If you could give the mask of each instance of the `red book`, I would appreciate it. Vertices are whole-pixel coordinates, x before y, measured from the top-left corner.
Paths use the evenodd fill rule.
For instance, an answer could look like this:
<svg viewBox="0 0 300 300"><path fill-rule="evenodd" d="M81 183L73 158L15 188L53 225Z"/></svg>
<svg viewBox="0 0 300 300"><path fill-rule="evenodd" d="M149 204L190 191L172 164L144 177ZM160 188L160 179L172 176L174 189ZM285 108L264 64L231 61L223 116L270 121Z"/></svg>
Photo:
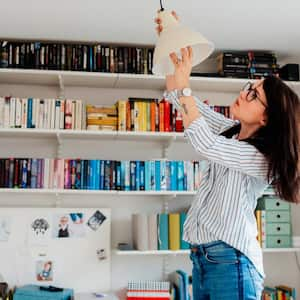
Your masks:
<svg viewBox="0 0 300 300"><path fill-rule="evenodd" d="M168 101L164 101L164 130L165 132L169 132L171 131L170 126L170 103Z"/></svg>

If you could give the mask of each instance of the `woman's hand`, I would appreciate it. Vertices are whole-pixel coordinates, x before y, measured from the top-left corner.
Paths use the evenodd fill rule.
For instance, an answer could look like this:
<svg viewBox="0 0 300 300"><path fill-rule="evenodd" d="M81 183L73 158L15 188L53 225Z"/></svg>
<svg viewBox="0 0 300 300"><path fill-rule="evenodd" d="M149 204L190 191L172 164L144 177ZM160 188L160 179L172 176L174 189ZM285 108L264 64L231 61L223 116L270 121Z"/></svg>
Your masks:
<svg viewBox="0 0 300 300"><path fill-rule="evenodd" d="M174 74L166 76L166 87L168 91L176 89L182 89L190 86L189 82L189 78L191 73L192 67L192 55L193 55L191 47L181 48L181 58L177 57L176 53L170 53L170 58L174 65L174 70L175 68ZM163 26L160 18L156 18L155 21L157 24L156 30L159 35L163 30ZM180 20L177 15L176 12L172 11L172 14L176 20Z"/></svg>

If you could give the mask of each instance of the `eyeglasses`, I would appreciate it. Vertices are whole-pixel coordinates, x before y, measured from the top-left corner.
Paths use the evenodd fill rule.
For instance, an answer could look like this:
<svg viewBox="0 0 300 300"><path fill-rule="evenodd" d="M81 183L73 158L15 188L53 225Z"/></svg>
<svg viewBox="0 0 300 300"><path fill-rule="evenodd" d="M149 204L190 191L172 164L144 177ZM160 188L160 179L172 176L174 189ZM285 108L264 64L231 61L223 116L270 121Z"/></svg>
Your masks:
<svg viewBox="0 0 300 300"><path fill-rule="evenodd" d="M249 82L247 82L241 90L242 91L247 92L246 99L249 103L250 102L256 99L266 108L267 108L267 106L258 96L257 89L255 88L253 88L253 83Z"/></svg>

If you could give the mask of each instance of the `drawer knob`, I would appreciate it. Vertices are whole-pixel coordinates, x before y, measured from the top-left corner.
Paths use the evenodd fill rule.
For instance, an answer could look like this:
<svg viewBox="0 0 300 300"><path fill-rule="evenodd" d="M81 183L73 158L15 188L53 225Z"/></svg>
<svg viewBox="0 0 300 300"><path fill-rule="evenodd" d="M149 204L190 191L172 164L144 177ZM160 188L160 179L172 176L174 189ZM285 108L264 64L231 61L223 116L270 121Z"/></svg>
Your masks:
<svg viewBox="0 0 300 300"><path fill-rule="evenodd" d="M280 231L282 229L279 227L277 227L277 231Z"/></svg>
<svg viewBox="0 0 300 300"><path fill-rule="evenodd" d="M276 206L279 206L281 204L278 202L276 202Z"/></svg>
<svg viewBox="0 0 300 300"><path fill-rule="evenodd" d="M277 243L280 244L281 242L280 238L278 241L277 239Z"/></svg>
<svg viewBox="0 0 300 300"><path fill-rule="evenodd" d="M278 214L277 217L278 218L282 217Z"/></svg>

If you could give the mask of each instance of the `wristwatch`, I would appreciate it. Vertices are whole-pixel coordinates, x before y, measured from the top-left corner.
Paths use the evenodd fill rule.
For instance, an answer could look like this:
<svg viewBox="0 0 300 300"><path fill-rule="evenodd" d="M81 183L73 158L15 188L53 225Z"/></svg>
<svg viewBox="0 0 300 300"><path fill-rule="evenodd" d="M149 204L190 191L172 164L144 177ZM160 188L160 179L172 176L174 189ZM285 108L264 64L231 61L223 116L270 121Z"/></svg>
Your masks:
<svg viewBox="0 0 300 300"><path fill-rule="evenodd" d="M177 94L178 99L179 98L185 96L190 96L192 95L192 91L191 88L184 88L181 90L176 90Z"/></svg>

